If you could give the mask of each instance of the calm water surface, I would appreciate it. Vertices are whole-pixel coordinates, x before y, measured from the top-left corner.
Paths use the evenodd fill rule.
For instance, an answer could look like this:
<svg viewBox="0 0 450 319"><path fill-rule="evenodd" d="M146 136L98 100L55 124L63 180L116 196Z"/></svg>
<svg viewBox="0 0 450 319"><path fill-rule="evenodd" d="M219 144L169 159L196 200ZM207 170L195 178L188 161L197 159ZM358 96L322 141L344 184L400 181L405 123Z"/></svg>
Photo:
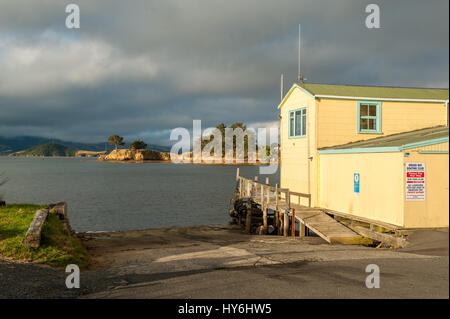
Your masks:
<svg viewBox="0 0 450 319"><path fill-rule="evenodd" d="M44 204L61 201L67 201L71 225L77 231L108 231L208 224L227 224L230 220L228 215L229 205L235 186L236 166L219 166L161 163L111 163L92 160L68 158L16 158L0 157L0 170L10 181L0 188L0 192L7 202L37 203ZM241 175L251 177L258 174L258 166L245 166L240 168ZM270 176L271 184L278 183L279 177L278 173Z"/></svg>

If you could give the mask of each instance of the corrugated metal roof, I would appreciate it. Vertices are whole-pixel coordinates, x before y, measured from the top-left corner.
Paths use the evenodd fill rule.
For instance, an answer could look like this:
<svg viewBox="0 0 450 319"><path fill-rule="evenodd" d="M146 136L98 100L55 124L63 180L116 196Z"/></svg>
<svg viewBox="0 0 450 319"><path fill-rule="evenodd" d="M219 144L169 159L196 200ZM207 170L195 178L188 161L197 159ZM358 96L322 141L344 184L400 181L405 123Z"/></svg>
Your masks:
<svg viewBox="0 0 450 319"><path fill-rule="evenodd" d="M335 96L358 97L376 98L409 99L440 100L449 100L449 89L418 88L391 87L381 86L370 86L348 85L337 85L325 84L303 83L299 82L295 83L309 92L313 95L330 95Z"/></svg>
<svg viewBox="0 0 450 319"><path fill-rule="evenodd" d="M449 128L444 126L438 126L417 130L394 134L360 141L353 142L341 145L332 146L319 149L319 150L342 149L362 148L383 147L397 147L401 146L440 138L449 137Z"/></svg>

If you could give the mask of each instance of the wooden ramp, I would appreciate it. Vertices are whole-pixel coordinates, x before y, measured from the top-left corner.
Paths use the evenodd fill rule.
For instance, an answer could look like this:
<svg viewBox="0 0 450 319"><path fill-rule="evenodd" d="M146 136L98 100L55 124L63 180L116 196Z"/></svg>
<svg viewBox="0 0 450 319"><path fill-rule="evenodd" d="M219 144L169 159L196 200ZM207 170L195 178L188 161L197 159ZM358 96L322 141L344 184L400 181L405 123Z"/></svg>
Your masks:
<svg viewBox="0 0 450 319"><path fill-rule="evenodd" d="M336 243L345 244L370 244L371 240L360 235L328 215L323 209L311 207L311 195L297 192L293 192L288 189L270 186L266 179L266 184L258 183L255 176L255 181L239 176L239 169L238 167L236 179L237 183L235 199L248 198L260 206L263 213L263 225L266 230L268 226L268 210L270 210L281 213L283 219L281 222L282 225L278 225L279 221L277 216L276 221L279 232L286 236L290 234L295 237L295 228L292 224L293 213L295 208L295 218L300 224L300 229L299 236L305 236L305 227L311 230L330 244ZM252 220L250 216L249 222Z"/></svg>
<svg viewBox="0 0 450 319"><path fill-rule="evenodd" d="M297 220L329 243L352 244L363 244L367 242L367 239L361 236L349 228L345 226L328 215L325 212L318 208L312 208L295 204L291 204L291 209L295 209L295 217Z"/></svg>

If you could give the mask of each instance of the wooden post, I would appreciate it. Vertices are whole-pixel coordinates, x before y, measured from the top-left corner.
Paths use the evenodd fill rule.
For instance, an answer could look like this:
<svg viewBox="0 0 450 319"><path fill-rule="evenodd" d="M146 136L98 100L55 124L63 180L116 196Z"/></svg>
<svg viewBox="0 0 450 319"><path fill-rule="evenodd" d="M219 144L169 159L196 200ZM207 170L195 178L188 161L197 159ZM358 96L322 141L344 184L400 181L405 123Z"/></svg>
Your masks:
<svg viewBox="0 0 450 319"><path fill-rule="evenodd" d="M299 225L299 236L301 237L305 237L306 233L306 227L304 223L300 222Z"/></svg>
<svg viewBox="0 0 450 319"><path fill-rule="evenodd" d="M264 185L261 184L260 190L261 192L261 203L262 207L261 207L263 211L263 224L264 234L267 234L268 221L267 220L267 206L265 205L264 194Z"/></svg>
<svg viewBox="0 0 450 319"><path fill-rule="evenodd" d="M242 178L239 178L239 199L243 197L242 195L243 193L243 182Z"/></svg>
<svg viewBox="0 0 450 319"><path fill-rule="evenodd" d="M278 226L279 228L278 221L279 213L276 209L275 214L275 219L274 224L277 229L277 230L279 234L279 231Z"/></svg>
<svg viewBox="0 0 450 319"><path fill-rule="evenodd" d="M266 185L269 185L269 177L266 177Z"/></svg>
<svg viewBox="0 0 450 319"><path fill-rule="evenodd" d="M295 237L295 226L296 222L295 215L295 209L292 209L292 215L291 230L291 234L294 239Z"/></svg>
<svg viewBox="0 0 450 319"><path fill-rule="evenodd" d="M264 205L264 187L261 183L260 191L260 195L261 205Z"/></svg>
<svg viewBox="0 0 450 319"><path fill-rule="evenodd" d="M285 213L281 212L279 214L279 226L278 224L279 234L280 236L284 234L283 233L284 227L281 226L283 226L284 218L284 214Z"/></svg>
<svg viewBox="0 0 450 319"><path fill-rule="evenodd" d="M283 227L284 225L283 233L284 237L287 237L288 236L289 222L289 217L288 212L287 210L285 214L284 212L284 223Z"/></svg>
<svg viewBox="0 0 450 319"><path fill-rule="evenodd" d="M255 182L258 182L258 176L255 176L254 179Z"/></svg>
<svg viewBox="0 0 450 319"><path fill-rule="evenodd" d="M247 202L247 213L245 225L245 229L247 233L250 233L251 231L252 213L251 210L251 203L249 202Z"/></svg>
<svg viewBox="0 0 450 319"><path fill-rule="evenodd" d="M263 220L264 234L267 234L268 224L268 216L267 218L268 213L268 209L266 206L263 210Z"/></svg>
<svg viewBox="0 0 450 319"><path fill-rule="evenodd" d="M236 180L238 180L240 176L240 169L238 166L236 173Z"/></svg>
<svg viewBox="0 0 450 319"><path fill-rule="evenodd" d="M278 184L276 184L275 189L275 203L276 211L278 211Z"/></svg>
<svg viewBox="0 0 450 319"><path fill-rule="evenodd" d="M286 199L287 211L291 210L290 209L290 192L289 189L286 193Z"/></svg>

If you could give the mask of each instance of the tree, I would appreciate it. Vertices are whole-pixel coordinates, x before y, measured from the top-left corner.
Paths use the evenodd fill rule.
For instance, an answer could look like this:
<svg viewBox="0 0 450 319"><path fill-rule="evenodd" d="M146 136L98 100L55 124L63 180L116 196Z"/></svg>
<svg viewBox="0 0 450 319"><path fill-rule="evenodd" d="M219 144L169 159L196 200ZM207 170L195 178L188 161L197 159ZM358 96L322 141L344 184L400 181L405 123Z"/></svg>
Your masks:
<svg viewBox="0 0 450 319"><path fill-rule="evenodd" d="M226 142L225 137L225 130L227 127L225 124L221 123L215 128L221 133L222 137L222 154L225 155L225 146ZM229 128L235 129L240 128L245 133L243 134L248 133L249 135L253 135L255 134L251 131L247 131L247 126L241 122L234 122ZM211 135L207 137L201 137L201 146L202 150L208 144L214 140L214 137L215 136ZM248 142L249 140L247 135L244 135L244 157L248 157ZM236 136L233 136L233 156L236 157Z"/></svg>
<svg viewBox="0 0 450 319"><path fill-rule="evenodd" d="M115 150L117 150L118 146L122 146L126 144L123 141L123 137L118 136L118 135L115 134L111 136L108 139L109 144L115 145Z"/></svg>
<svg viewBox="0 0 450 319"><path fill-rule="evenodd" d="M140 140L137 140L133 141L130 145L130 149L135 150L140 149L144 149L148 146L147 145L144 141Z"/></svg>

